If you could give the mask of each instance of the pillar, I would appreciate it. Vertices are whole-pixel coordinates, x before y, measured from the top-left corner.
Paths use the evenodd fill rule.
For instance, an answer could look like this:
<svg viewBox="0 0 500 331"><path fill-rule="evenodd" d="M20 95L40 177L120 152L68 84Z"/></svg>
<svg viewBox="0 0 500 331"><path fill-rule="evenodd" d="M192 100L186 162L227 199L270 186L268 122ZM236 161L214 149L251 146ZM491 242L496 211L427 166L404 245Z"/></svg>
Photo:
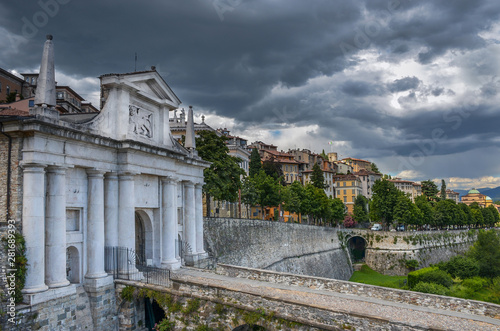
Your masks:
<svg viewBox="0 0 500 331"><path fill-rule="evenodd" d="M175 252L177 235L178 231L177 226L178 221L177 218L177 180L171 177L162 178L162 237L161 235L162 243L162 261L161 263L163 267L173 270L180 268L180 261L176 260Z"/></svg>
<svg viewBox="0 0 500 331"><path fill-rule="evenodd" d="M193 263L195 258L197 249L196 236L196 223L195 200L195 195L194 184L188 181L184 183L184 208L185 236L185 240L192 251L187 253L186 262L188 263Z"/></svg>
<svg viewBox="0 0 500 331"><path fill-rule="evenodd" d="M44 165L34 164L23 164L23 210L22 215L23 233L26 244L26 257L28 261L26 278L23 293L34 293L44 291L48 288L45 284L45 220L45 200Z"/></svg>
<svg viewBox="0 0 500 331"><path fill-rule="evenodd" d="M88 184L88 199L87 222L87 273L84 278L96 278L107 277L104 267L104 184L104 171L94 170L87 170Z"/></svg>
<svg viewBox="0 0 500 331"><path fill-rule="evenodd" d="M45 228L45 279L46 285L52 288L67 286L69 282L66 277L66 197L65 193L66 189L66 169L61 167L47 167L47 190L46 205Z"/></svg>
<svg viewBox="0 0 500 331"><path fill-rule="evenodd" d="M135 251L135 202L134 179L134 175L129 173L119 174L119 190L118 195L119 199L118 206L119 206L118 213L119 224L118 225L118 245Z"/></svg>
<svg viewBox="0 0 500 331"><path fill-rule="evenodd" d="M104 206L105 228L105 247L114 247L118 246L118 208L119 200L118 195L119 191L118 186L118 177L116 173L109 173L105 175L104 188Z"/></svg>
<svg viewBox="0 0 500 331"><path fill-rule="evenodd" d="M196 252L201 259L205 254L204 246L203 223L203 212L202 189L202 184L198 182L195 186L195 208L196 230L196 248L197 248Z"/></svg>

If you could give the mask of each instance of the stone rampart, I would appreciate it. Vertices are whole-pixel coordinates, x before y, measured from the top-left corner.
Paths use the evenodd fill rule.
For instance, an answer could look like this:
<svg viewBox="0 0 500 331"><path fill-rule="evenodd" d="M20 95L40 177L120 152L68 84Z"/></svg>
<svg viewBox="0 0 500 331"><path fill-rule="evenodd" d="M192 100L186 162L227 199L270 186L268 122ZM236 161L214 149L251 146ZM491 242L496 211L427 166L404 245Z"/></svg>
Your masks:
<svg viewBox="0 0 500 331"><path fill-rule="evenodd" d="M452 311L470 313L498 319L500 319L500 305L484 302L423 293L389 288L333 279L321 278L277 272L219 264L216 272L219 274L237 278L249 279L274 283L279 283L286 284L290 286L297 286L306 287L318 290L327 290L340 293L376 298L398 303L410 304L435 309L442 309Z"/></svg>
<svg viewBox="0 0 500 331"><path fill-rule="evenodd" d="M204 228L206 244L206 248L217 256L220 263L270 270L291 272L300 274L348 280L352 274L352 269L346 252L339 240L338 230L333 228L259 220L207 218L204 223Z"/></svg>
<svg viewBox="0 0 500 331"><path fill-rule="evenodd" d="M373 231L367 230L343 230L343 240L348 241L350 237L359 236L363 237L367 243L365 258L366 264L376 271L390 275L406 275L409 270L405 265L405 261L414 259L419 262L419 267L426 267L432 264L447 260L456 255L465 253L476 239L477 234L475 230L426 231L413 232L409 231L399 232Z"/></svg>

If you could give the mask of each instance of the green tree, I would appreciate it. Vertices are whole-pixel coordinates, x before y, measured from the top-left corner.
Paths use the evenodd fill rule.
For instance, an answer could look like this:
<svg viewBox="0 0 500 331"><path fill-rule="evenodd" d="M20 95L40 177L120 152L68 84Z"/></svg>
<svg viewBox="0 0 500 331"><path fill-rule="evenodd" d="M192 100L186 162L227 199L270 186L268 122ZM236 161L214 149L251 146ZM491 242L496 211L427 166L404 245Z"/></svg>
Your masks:
<svg viewBox="0 0 500 331"><path fill-rule="evenodd" d="M229 150L225 143L227 138L223 136L219 137L214 131L203 130L198 132L199 137L196 138L196 143L198 155L204 160L212 163L210 167L204 170L204 179L205 183L203 187L203 192L205 193L207 201L207 214L210 218L210 198L212 197L219 201L224 201L235 202L238 198L238 192L241 187L241 177L246 173L239 166L240 159L233 157L228 154Z"/></svg>
<svg viewBox="0 0 500 331"><path fill-rule="evenodd" d="M383 179L375 182L372 188L373 196L370 205L370 219L373 221L379 221L384 223L388 226L393 223L394 213L394 207L396 204L398 196L403 193L398 190L393 183L387 180Z"/></svg>
<svg viewBox="0 0 500 331"><path fill-rule="evenodd" d="M421 212L410 199L410 198L403 194L399 194L397 198L393 213L394 215L394 221L400 224L411 225L417 225L419 221L422 217Z"/></svg>
<svg viewBox="0 0 500 331"><path fill-rule="evenodd" d="M435 225L434 222L433 210L431 205L426 196L422 195L415 197L415 203L416 207L420 210L421 214L421 218L419 222L419 225Z"/></svg>
<svg viewBox="0 0 500 331"><path fill-rule="evenodd" d="M376 164L372 162L371 165L371 171L376 172L374 173L379 173L380 175L380 172Z"/></svg>
<svg viewBox="0 0 500 331"><path fill-rule="evenodd" d="M446 190L446 184L444 179L442 179L441 184L440 194L440 198L443 200L447 199Z"/></svg>
<svg viewBox="0 0 500 331"><path fill-rule="evenodd" d="M460 217L458 213L459 209L456 204L453 200L440 200L435 204L434 209L434 214L435 224L438 226L443 227L447 226L454 225L455 220Z"/></svg>
<svg viewBox="0 0 500 331"><path fill-rule="evenodd" d="M326 154L324 149L323 149L321 154L320 155L323 159L327 161L329 159L327 154Z"/></svg>
<svg viewBox="0 0 500 331"><path fill-rule="evenodd" d="M250 156L249 167L249 176L252 177L256 174L262 169L262 165L260 156L258 150L255 148L253 148Z"/></svg>
<svg viewBox="0 0 500 331"><path fill-rule="evenodd" d="M428 201L435 201L437 200L437 196L438 190L437 186L432 180L421 181L422 189L422 194L426 196Z"/></svg>
<svg viewBox="0 0 500 331"><path fill-rule="evenodd" d="M242 185L241 196L242 202L246 205L247 211L247 215L250 215L250 207L255 205L258 204L258 193L253 180L252 181L250 177L245 177L243 180Z"/></svg>
<svg viewBox="0 0 500 331"><path fill-rule="evenodd" d="M463 219L460 225L464 226L469 225L469 226L474 224L474 222L472 216L471 210L469 206L463 203L458 204L458 205L462 212Z"/></svg>
<svg viewBox="0 0 500 331"><path fill-rule="evenodd" d="M250 179L257 195L257 202L261 207L263 211L262 216L263 220L265 218L264 211L266 207L277 206L280 202L280 198L279 194L280 190L280 185L278 179L273 177L266 174L264 170L262 170Z"/></svg>
<svg viewBox="0 0 500 331"><path fill-rule="evenodd" d="M306 192L304 187L299 181L295 181L291 184L283 188L283 192L282 196L284 204L283 205L284 210L301 215L304 211L304 203L306 200Z"/></svg>
<svg viewBox="0 0 500 331"><path fill-rule="evenodd" d="M480 208L471 208L472 222L473 222L472 224L476 227L481 227L484 223L484 218Z"/></svg>
<svg viewBox="0 0 500 331"><path fill-rule="evenodd" d="M477 240L471 248L468 255L479 262L479 276L491 278L500 276L500 238L498 233L494 229L486 231L480 230L478 234Z"/></svg>
<svg viewBox="0 0 500 331"><path fill-rule="evenodd" d="M316 162L313 166L311 176L311 184L318 188L323 189L327 188L327 186L324 181L324 176L323 172L320 167Z"/></svg>
<svg viewBox="0 0 500 331"><path fill-rule="evenodd" d="M369 221L369 218L367 209L368 203L368 199L361 194L359 194L356 198L354 203L353 212L353 217L356 222L360 223Z"/></svg>
<svg viewBox="0 0 500 331"><path fill-rule="evenodd" d="M343 220L346 214L346 208L344 204L341 199L337 198L333 198L335 199L330 199L331 216L331 220L335 223L331 225L333 225L338 223L342 220Z"/></svg>
<svg viewBox="0 0 500 331"><path fill-rule="evenodd" d="M482 208L480 209L483 216L483 221L485 226L494 226L495 222L495 220L494 216L489 208Z"/></svg>
<svg viewBox="0 0 500 331"><path fill-rule="evenodd" d="M492 226L500 221L500 214L498 210L495 206L491 205L486 208L490 209L492 215L494 220L494 222Z"/></svg>
<svg viewBox="0 0 500 331"><path fill-rule="evenodd" d="M276 179L282 181L283 176L283 172L280 163L276 161L276 157L272 156L268 159L262 162L262 168L268 176L271 176Z"/></svg>

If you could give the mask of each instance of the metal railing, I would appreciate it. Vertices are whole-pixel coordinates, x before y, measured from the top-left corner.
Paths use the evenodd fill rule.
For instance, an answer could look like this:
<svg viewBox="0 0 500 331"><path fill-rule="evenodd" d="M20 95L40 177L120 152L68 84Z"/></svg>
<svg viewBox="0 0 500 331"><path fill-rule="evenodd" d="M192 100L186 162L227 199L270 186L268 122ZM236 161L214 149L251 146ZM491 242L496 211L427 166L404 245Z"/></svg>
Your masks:
<svg viewBox="0 0 500 331"><path fill-rule="evenodd" d="M105 271L109 274L113 275L114 279L133 280L143 282L147 284L151 284L169 287L170 285L170 270L154 267L147 264L145 258L139 255L138 256L134 250L124 247L105 247Z"/></svg>

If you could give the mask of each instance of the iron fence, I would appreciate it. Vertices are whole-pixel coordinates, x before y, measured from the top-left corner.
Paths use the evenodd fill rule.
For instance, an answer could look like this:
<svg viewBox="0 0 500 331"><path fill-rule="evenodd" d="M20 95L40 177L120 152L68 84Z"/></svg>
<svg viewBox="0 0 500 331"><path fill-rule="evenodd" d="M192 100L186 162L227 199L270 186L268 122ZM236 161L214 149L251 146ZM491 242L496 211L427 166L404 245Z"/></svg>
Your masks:
<svg viewBox="0 0 500 331"><path fill-rule="evenodd" d="M105 271L109 274L113 275L114 279L118 279L139 281L147 284L151 284L169 287L170 285L170 270L147 265L145 258L137 254L134 250L124 247L105 247Z"/></svg>

